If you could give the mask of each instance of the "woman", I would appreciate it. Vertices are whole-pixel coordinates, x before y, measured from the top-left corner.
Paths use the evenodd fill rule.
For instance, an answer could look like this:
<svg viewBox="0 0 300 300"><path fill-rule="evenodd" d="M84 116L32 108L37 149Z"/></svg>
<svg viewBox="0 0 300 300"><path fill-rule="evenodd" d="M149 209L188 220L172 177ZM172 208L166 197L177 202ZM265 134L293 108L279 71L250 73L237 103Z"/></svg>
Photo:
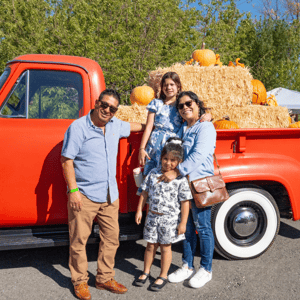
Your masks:
<svg viewBox="0 0 300 300"><path fill-rule="evenodd" d="M178 97L176 102L176 106L182 118L186 121L183 125L178 134L183 140L184 154L185 160L177 166L176 171L170 171L162 175L159 179L167 182L171 181L179 175L188 176L190 181L201 178L214 175L214 161L213 156L216 140L216 132L212 122L200 122L200 118L205 112L205 108L202 101L200 101L195 93L189 91L187 92L181 92ZM212 263L214 247L214 239L210 221L211 215L211 207L202 208L202 209L196 207L194 200L191 200L191 208L187 224L186 233L186 240L183 241L183 266L173 273L168 276L168 280L173 283L180 282L190 278L189 285L194 288L199 288L205 285L212 277ZM195 273L193 262L197 243L197 238L196 231L198 232L200 243L200 254L201 258L200 269Z"/></svg>

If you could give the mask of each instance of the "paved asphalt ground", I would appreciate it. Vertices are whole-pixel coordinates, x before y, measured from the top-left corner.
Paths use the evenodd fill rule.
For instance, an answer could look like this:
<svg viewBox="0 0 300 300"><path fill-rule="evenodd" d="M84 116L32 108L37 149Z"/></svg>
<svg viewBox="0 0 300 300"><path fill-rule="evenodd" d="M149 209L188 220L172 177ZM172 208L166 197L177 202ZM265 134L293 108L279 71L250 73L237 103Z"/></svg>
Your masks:
<svg viewBox="0 0 300 300"><path fill-rule="evenodd" d="M213 279L201 289L191 289L186 282L177 284L168 283L161 292L153 292L148 289L148 285L140 288L132 285L133 280L139 273L143 266L143 258L145 243L143 240L122 242L116 257L116 280L127 286L129 290L125 295L118 295L95 289L95 279L97 252L97 245L88 245L88 254L90 278L89 282L92 299L209 299L282 299L286 300L293 299L300 299L300 221L295 222L291 220L282 219L280 231L273 246L259 258L241 261L229 261L224 259L215 252L213 264ZM68 259L68 247L35 249L4 251L0 252L0 300L48 300L75 299L67 263ZM174 271L181 263L181 244L173 246L173 261L170 271ZM160 253L158 252L151 271L152 280L159 275ZM200 261L198 250L196 260L197 269Z"/></svg>

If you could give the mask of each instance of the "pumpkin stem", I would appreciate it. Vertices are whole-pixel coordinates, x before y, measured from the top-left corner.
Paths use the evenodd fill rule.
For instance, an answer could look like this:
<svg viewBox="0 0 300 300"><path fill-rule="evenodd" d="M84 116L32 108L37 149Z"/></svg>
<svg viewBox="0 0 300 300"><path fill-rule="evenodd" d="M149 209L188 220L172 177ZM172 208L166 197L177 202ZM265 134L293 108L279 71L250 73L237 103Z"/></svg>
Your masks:
<svg viewBox="0 0 300 300"><path fill-rule="evenodd" d="M224 118L222 119L229 121L230 121L230 119L228 115L226 115L222 117Z"/></svg>
<svg viewBox="0 0 300 300"><path fill-rule="evenodd" d="M205 49L205 42L203 42L202 45L201 49L203 49L201 50Z"/></svg>

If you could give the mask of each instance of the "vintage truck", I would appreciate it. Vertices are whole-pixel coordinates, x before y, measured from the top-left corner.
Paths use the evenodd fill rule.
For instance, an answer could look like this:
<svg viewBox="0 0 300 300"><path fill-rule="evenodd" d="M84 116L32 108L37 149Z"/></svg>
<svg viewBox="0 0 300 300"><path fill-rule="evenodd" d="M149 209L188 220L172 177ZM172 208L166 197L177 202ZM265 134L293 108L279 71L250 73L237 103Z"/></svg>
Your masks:
<svg viewBox="0 0 300 300"><path fill-rule="evenodd" d="M68 241L66 185L64 179L60 162L60 154L64 133L73 120L88 113L100 93L105 87L104 77L100 66L94 61L86 58L55 55L22 55L8 62L0 80L0 135L2 142L0 150L1 191L0 222L0 250L67 245ZM212 224L215 236L215 248L218 253L229 259L245 259L257 257L266 251L273 243L279 230L280 217L291 217L295 220L300 219L300 186L298 176L300 172L300 129L249 129L217 130L216 155L231 198L225 202L212 208ZM132 169L138 165L137 154L142 133L132 133L129 138L120 140L117 161L117 177L120 195L120 241L142 238L142 227L134 224L134 215L138 200ZM98 227L95 223L89 242L99 242Z"/></svg>

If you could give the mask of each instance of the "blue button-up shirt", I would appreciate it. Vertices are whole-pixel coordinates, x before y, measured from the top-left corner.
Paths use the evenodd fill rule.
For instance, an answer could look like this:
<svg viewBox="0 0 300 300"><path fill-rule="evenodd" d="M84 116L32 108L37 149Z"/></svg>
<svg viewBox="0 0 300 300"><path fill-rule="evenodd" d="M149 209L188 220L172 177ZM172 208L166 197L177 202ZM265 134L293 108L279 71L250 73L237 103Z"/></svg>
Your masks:
<svg viewBox="0 0 300 300"><path fill-rule="evenodd" d="M215 149L216 141L216 130L211 122L203 122L197 121L194 125L187 129L187 123L184 123L180 130L179 129L178 136L183 139L184 157L184 161L178 165L178 169L180 173L184 176L189 175L189 181L214 175L214 161L213 154Z"/></svg>
<svg viewBox="0 0 300 300"><path fill-rule="evenodd" d="M119 138L130 136L130 123L122 121L114 117L105 125L105 136L102 129L92 124L90 113L73 122L68 129L65 134L62 151L61 155L68 158L72 159L74 162L75 175L77 184L80 191L82 193L91 200L95 202L107 202L107 192L109 191L111 202L117 200L119 196L116 178L116 160L118 152L118 148Z"/></svg>

